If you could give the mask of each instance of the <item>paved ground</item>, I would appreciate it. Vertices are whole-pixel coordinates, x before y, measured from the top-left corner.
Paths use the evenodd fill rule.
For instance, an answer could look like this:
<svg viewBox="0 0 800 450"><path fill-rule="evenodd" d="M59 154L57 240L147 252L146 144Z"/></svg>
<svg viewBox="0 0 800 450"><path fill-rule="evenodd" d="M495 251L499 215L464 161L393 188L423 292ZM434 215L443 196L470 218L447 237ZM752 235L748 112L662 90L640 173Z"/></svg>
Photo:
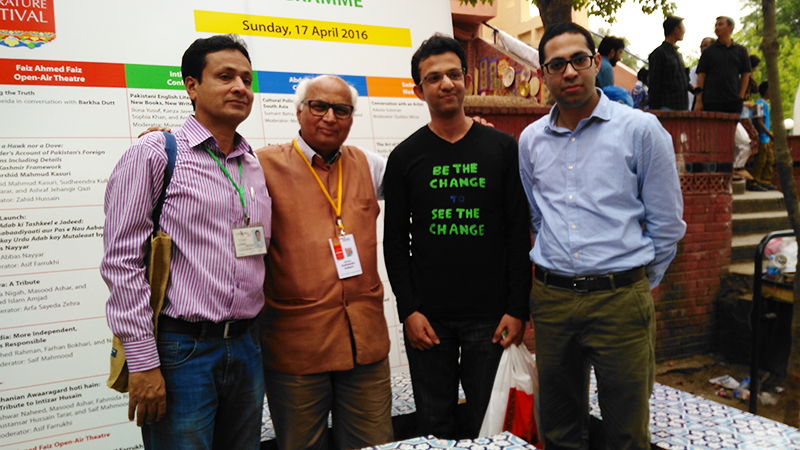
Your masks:
<svg viewBox="0 0 800 450"><path fill-rule="evenodd" d="M718 388L712 385L708 380L727 374L740 381L749 376L750 370L749 365L727 363L721 356L714 354L696 356L681 360L665 361L657 365L656 382L746 411L748 410L748 403L732 398L732 391L727 391L727 399L717 395ZM800 429L800 307L795 306L794 310L792 354L789 361L788 378L783 385L785 392L777 395L778 404L770 406L759 403L758 414Z"/></svg>

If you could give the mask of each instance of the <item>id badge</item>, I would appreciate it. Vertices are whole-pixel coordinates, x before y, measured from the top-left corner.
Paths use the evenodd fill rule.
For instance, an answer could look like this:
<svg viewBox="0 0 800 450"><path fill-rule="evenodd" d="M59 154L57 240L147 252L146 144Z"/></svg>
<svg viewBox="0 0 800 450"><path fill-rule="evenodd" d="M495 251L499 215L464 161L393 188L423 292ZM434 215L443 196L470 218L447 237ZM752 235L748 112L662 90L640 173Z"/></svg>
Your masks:
<svg viewBox="0 0 800 450"><path fill-rule="evenodd" d="M236 257L239 258L255 255L263 255L267 253L267 238L264 232L263 226L260 222L245 226L232 226L232 234Z"/></svg>
<svg viewBox="0 0 800 450"><path fill-rule="evenodd" d="M339 278L343 279L362 274L362 270L356 246L353 235L347 235L329 239L329 242L338 274Z"/></svg>

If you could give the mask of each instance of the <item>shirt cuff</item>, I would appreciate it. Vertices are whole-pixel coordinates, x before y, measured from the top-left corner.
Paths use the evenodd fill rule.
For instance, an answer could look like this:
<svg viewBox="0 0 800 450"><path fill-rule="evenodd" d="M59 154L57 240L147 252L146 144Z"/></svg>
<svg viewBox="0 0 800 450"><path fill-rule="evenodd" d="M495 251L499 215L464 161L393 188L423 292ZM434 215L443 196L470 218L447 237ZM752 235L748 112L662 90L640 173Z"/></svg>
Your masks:
<svg viewBox="0 0 800 450"><path fill-rule="evenodd" d="M125 353L129 371L130 373L143 372L159 367L160 365L155 339L151 338L143 341L131 342L124 342L123 346Z"/></svg>
<svg viewBox="0 0 800 450"><path fill-rule="evenodd" d="M528 308L524 307L518 307L516 308L510 308L504 313L511 316L524 322L530 320L530 314Z"/></svg>

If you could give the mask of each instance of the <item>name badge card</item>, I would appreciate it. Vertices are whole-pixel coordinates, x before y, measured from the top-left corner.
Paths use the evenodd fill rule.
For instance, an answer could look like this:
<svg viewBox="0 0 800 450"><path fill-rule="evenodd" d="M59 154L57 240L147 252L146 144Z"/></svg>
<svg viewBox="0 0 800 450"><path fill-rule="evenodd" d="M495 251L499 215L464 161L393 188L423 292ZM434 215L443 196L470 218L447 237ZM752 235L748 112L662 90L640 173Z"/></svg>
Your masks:
<svg viewBox="0 0 800 450"><path fill-rule="evenodd" d="M267 238L264 233L263 226L261 223L255 223L248 226L232 226L232 233L236 256L239 258L255 255L263 255L267 253Z"/></svg>
<svg viewBox="0 0 800 450"><path fill-rule="evenodd" d="M362 274L362 270L356 246L353 235L347 235L329 239L329 242L338 274L339 278L343 279Z"/></svg>

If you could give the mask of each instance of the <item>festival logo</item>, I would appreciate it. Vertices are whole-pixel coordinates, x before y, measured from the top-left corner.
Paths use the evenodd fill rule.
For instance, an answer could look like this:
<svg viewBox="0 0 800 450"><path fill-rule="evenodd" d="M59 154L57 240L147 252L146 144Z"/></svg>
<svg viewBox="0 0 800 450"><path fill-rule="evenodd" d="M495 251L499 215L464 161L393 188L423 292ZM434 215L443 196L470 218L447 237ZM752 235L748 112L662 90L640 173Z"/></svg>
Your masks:
<svg viewBox="0 0 800 450"><path fill-rule="evenodd" d="M13 48L18 47L36 48L55 39L54 0L0 0L0 45Z"/></svg>

